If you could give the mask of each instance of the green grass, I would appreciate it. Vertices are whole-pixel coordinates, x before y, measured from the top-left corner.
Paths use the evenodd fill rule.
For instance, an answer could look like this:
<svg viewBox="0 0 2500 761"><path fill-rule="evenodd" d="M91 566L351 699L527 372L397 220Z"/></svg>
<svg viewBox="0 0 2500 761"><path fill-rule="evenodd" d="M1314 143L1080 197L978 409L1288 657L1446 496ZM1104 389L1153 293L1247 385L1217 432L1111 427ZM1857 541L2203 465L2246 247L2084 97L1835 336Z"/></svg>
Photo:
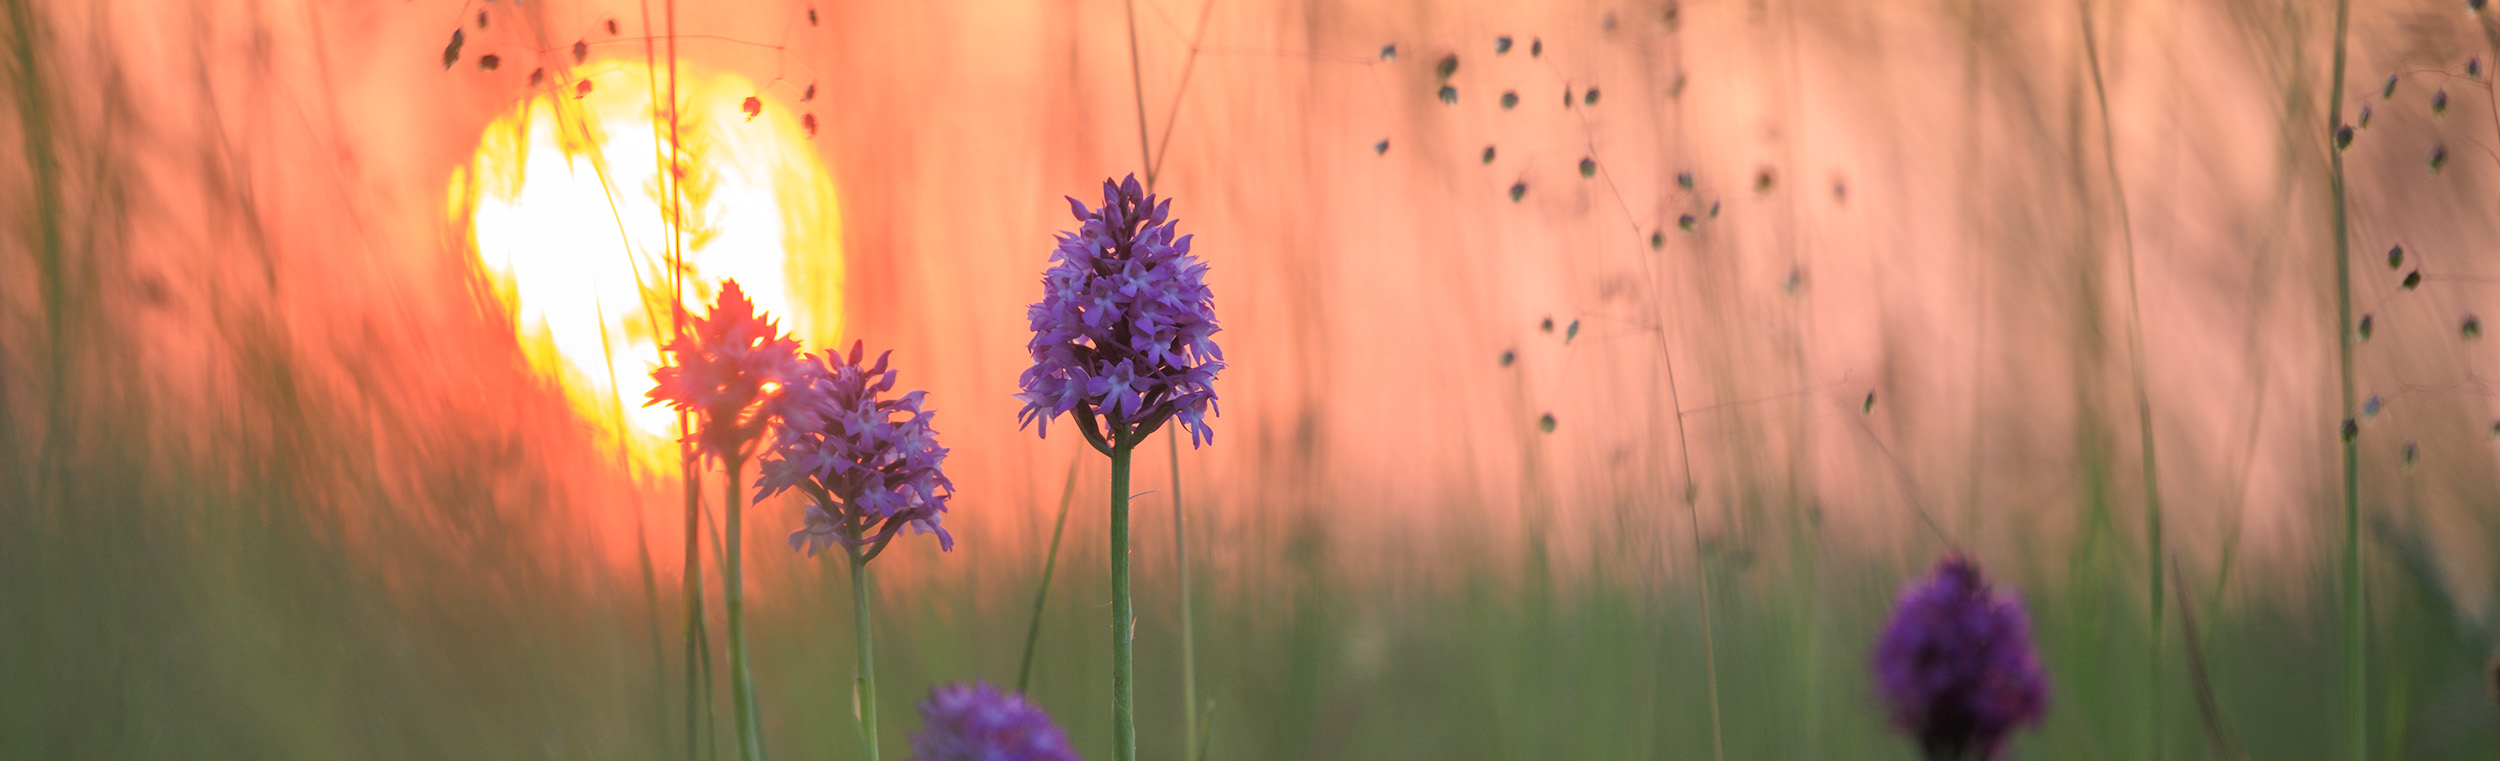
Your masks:
<svg viewBox="0 0 2500 761"><path fill-rule="evenodd" d="M356 479L353 460L314 454L348 427L313 412L272 423L302 433L300 445L267 440L262 465L236 478L161 463L122 442L87 447L79 460L38 469L55 496L35 508L0 511L0 686L0 755L20 757L221 758L667 758L678 745L648 717L678 686L653 684L646 604L632 575L577 574L527 541L531 529L454 505L505 499L471 484L532 484L526 466L495 465L485 451L431 462L422 502L373 495L370 512L352 516L314 504L311 484ZM1526 589L1509 570L1452 558L1460 574L1342 576L1325 530L1314 524L1209 572L1200 593L1200 692L1216 705L1212 758L1690 758L1710 748L1698 591L1688 574L1604 573L1631 564L1608 558L1583 582ZM1909 565L1829 548L1821 565L1724 570L1715 598L1729 756L1910 759L1909 745L1889 733L1864 669L1868 648ZM2130 564L2115 556L2070 573L1997 557L1995 571L2030 602L2055 688L2049 722L2016 742L2019 758L2109 758L2156 743L2182 754L2200 746L2202 729L2182 715L2153 736L2140 698L2149 688L2185 698L2187 684L2148 685L2140 668L2149 629ZM2292 594L2244 594L2204 622L2219 705L2253 758L2304 758L2339 738L2337 605ZM750 604L751 636L767 746L784 758L851 758L858 748L848 714L848 579L837 563L765 562L757 574L782 588ZM909 704L940 680L1013 678L1036 570L962 551L945 560L982 566L963 581L884 590L880 603L881 733L896 743L918 728ZM2399 568L2380 592L2381 682L2373 720L2409 758L2483 758L2500 738L2494 710L2472 686L2486 646L2431 585ZM1087 757L1108 757L1108 645L1100 635L1107 589L1100 544L1072 541L1044 629L1032 693L1065 724ZM1150 573L1139 578L1139 683L1151 690L1177 683L1175 588ZM1183 719L1174 700L1140 700L1139 726L1166 729ZM1180 732L1140 732L1142 757L1179 758ZM341 543L339 532L397 528L408 541ZM935 563L936 552L910 547L886 562ZM475 518L459 529L427 521L424 510ZM472 541L459 552L438 545L447 530Z"/></svg>

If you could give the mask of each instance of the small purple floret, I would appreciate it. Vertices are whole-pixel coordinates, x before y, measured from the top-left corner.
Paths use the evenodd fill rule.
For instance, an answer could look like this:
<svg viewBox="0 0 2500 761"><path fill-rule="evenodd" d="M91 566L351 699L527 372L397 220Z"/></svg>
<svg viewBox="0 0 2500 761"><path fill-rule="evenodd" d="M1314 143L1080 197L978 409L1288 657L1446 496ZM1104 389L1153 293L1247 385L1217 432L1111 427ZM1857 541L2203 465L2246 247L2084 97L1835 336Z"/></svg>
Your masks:
<svg viewBox="0 0 2500 761"><path fill-rule="evenodd" d="M1994 595L1975 564L1957 555L1944 559L1929 576L1906 588L1875 651L1873 664L1878 687L1892 705L1895 726L1917 736L1928 759L1993 758L2016 727L2037 724L2044 716L2048 694L2047 681L2032 642L2028 619L2018 598Z"/></svg>
<svg viewBox="0 0 2500 761"><path fill-rule="evenodd" d="M1031 367L1020 378L1021 421L1046 435L1049 421L1074 412L1090 438L1109 437L1097 446L1128 446L1169 420L1190 431L1193 447L1213 440L1206 418L1217 413L1212 383L1225 363L1212 336L1219 330L1204 276L1208 267L1190 252L1191 236L1175 236L1176 222L1168 220L1169 202L1144 193L1133 175L1121 183L1104 182L1104 202L1098 210L1068 198L1079 229L1061 233L1043 281L1043 300L1029 306Z"/></svg>
<svg viewBox="0 0 2500 761"><path fill-rule="evenodd" d="M768 406L782 421L779 435L761 463L758 500L796 487L811 498L803 527L790 535L791 548L813 554L836 543L875 554L903 525L938 536L942 550L951 550L952 538L939 524L954 487L941 468L949 449L938 445L932 423L935 412L924 408L925 391L915 390L890 399L883 396L894 387L898 373L886 367L889 354L881 354L873 365L863 365L864 344L856 342L847 357L833 351L797 362L785 388Z"/></svg>
<svg viewBox="0 0 2500 761"><path fill-rule="evenodd" d="M1000 691L986 683L940 685L918 706L926 726L922 733L912 737L913 761L1077 761L1077 757L1064 732L1053 724L1045 712L1021 696Z"/></svg>

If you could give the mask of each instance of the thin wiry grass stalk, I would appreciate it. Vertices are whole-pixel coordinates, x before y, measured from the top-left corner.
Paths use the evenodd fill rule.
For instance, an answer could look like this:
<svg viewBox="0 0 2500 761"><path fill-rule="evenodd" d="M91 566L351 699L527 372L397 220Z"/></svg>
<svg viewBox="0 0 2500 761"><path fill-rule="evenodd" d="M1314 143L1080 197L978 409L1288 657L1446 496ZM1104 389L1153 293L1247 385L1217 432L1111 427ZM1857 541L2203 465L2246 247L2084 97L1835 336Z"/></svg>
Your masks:
<svg viewBox="0 0 2500 761"><path fill-rule="evenodd" d="M1182 663L1183 743L1184 752L1189 753L1198 747L1199 725L1190 716L1197 707L1191 580L1186 538L1178 443L1180 428L1176 425L1167 435L1170 459L1174 541L1178 579L1181 632ZM1185 756L1184 761L1198 761L1199 756Z"/></svg>
<svg viewBox="0 0 2500 761"><path fill-rule="evenodd" d="M1824 674L1820 667L1819 584L1815 583L1820 542L1818 518L1808 517L1810 487L1806 483L1812 447L1810 419L1801 406L1794 418L1788 461L1792 571L1804 581L1798 603L1800 636L1798 644L1802 692L1809 696L1824 694ZM1793 0L1781 6L1781 18L1785 76L1781 79L1783 120L1791 125L1801 120L1804 105L1800 96L1802 71L1796 4ZM1799 193L1782 192L1780 208L1783 253L1790 259L1792 273L1815 271L1807 259L1813 248L1802 244L1799 219ZM1804 333L1807 314L1804 290L1796 289L1789 296L1791 352L1797 386L1804 389L1813 383ZM1801 745L1804 757L1822 756L1822 702L1808 698L1800 708ZM1794 170L1797 165L1795 129L1781 129L1781 164Z"/></svg>
<svg viewBox="0 0 2500 761"><path fill-rule="evenodd" d="M1149 184L1153 179L1153 169L1154 161L1145 107L1143 99L1142 70L1136 32L1134 0L1129 0L1123 5L1126 9L1128 42L1132 72L1133 95L1135 100L1140 139L1141 157L1145 163L1141 168L1146 172ZM1115 495L1116 500L1124 495Z"/></svg>
<svg viewBox="0 0 2500 761"><path fill-rule="evenodd" d="M667 703L664 691L666 679L665 649L660 628L656 571L651 557L646 520L638 504L635 508L637 551L644 588L654 670L653 691L654 723L651 728L661 747L665 745Z"/></svg>
<svg viewBox="0 0 2500 761"><path fill-rule="evenodd" d="M1179 483L1180 479L1176 428L1169 439L1174 511L1174 533L1182 627L1182 718L1185 761L1204 758L1199 739L1200 725L1192 718L1196 708L1196 678L1190 580ZM1154 193L1164 152L1168 149L1181 100L1187 89L1214 0L1205 0L1169 111L1160 146L1151 139L1143 97L1142 68L1136 35L1134 1L1130 0L1126 5L1132 72L1133 93L1139 123L1141 158L1144 162L1146 192ZM1037 637L1041 602L1037 594L1033 636L1028 636L1025 676L1029 676L1033 637ZM1059 530L1054 529L1053 558ZM1064 523L1065 505L1064 497L1060 520ZM1198 756L1186 755L1198 748ZM1128 662L1122 659L1123 670Z"/></svg>
<svg viewBox="0 0 2500 761"><path fill-rule="evenodd" d="M1016 688L1018 694L1028 694L1029 686L1040 634L1042 616L1051 582L1055 572L1056 553L1061 541L1075 486L1079 463L1082 456L1081 452L1078 458L1072 459L1046 554L1045 566L1037 589Z"/></svg>
<svg viewBox="0 0 2500 761"><path fill-rule="evenodd" d="M2163 518L2160 498L2153 418L2150 409L2137 268L2125 187L2117 166L2114 133L2089 0L2078 0L2078 9L2100 124L2104 164L2120 224L2129 303L2128 332L2136 411L2138 416L2148 552L2147 556L2150 657L2147 696L2151 746L2149 758L2159 761L2163 754L2162 660L2164 611Z"/></svg>
<svg viewBox="0 0 2500 761"><path fill-rule="evenodd" d="M725 453L728 476L729 547L722 557L727 566L724 582L725 610L733 694L733 716L741 761L759 761L760 748L750 708L752 701L751 685L746 681L742 619L738 604L741 559L738 554L741 503L737 469L739 462ZM667 95L668 160L659 173L672 178L666 182L671 276L675 287L673 311L682 316L686 244L686 199L684 183L676 174L684 165L683 119L678 90L679 65L675 0L666 0L664 10ZM710 693L712 682L707 673L705 684L707 706L711 702Z"/></svg>
<svg viewBox="0 0 2500 761"><path fill-rule="evenodd" d="M1711 714L1713 761L1725 761L1715 645L1715 631L1709 566L1698 521L1697 494L1684 422L1684 413L1680 404L1672 358L1665 337L1664 309L1660 309L1660 326L1655 333L1666 372L1670 406L1675 409L1674 424L1684 477L1683 502L1688 516L1696 562L1699 567L1707 684Z"/></svg>
<svg viewBox="0 0 2500 761"><path fill-rule="evenodd" d="M2173 587L2178 599L2181 626L2186 658L2202 722L2206 731L2210 754L2215 758L2236 761L2245 761L2246 755L2239 750L2222 715L2205 659L2194 606L2184 575L2176 571L2177 560L2174 555L2169 561L2173 566Z"/></svg>
<svg viewBox="0 0 2500 761"><path fill-rule="evenodd" d="M1692 469L1689 446L1672 355L1667 337L1668 314L1663 290L1665 283L1662 267L1651 264L1651 257L1643 256L1641 260L1645 277L1650 281L1656 320L1652 329L1666 377L1669 410L1673 413L1673 425L1684 478L1683 501L1691 529L1696 564L1700 573L1707 690L1710 704L1713 761L1725 761L1715 645L1715 627L1710 587L1709 567L1698 522L1697 487ZM1671 59L1677 69L1682 65L1682 42L1679 34L1672 45Z"/></svg>
<svg viewBox="0 0 2500 761"><path fill-rule="evenodd" d="M1979 522L1985 513L1980 502L1984 490L1986 441L1986 368L1989 316L1990 253L1968 221L1977 216L1975 196L1981 192L1984 130L1980 127L1983 21L1984 2L1968 0L1964 42L1965 94L1969 107L1965 127L1970 149L1957 152L1958 202L1963 223L1961 231L1972 262L1971 309L1976 319L1969 320L1972 346L1970 407L1969 454L1960 528L1963 536L1976 543L1982 535Z"/></svg>
<svg viewBox="0 0 2500 761"><path fill-rule="evenodd" d="M1202 761L1209 756L1208 747L1212 733L1212 719L1214 711L1214 701L1209 701L1199 715L1198 722L1200 729L1197 743L1194 747L1194 761Z"/></svg>
<svg viewBox="0 0 2500 761"><path fill-rule="evenodd" d="M698 720L699 695L707 708L710 688L707 639L704 635L703 586L700 555L700 481L690 442L679 445L686 520L681 589L686 598L685 619L685 711L687 758L692 761L701 757L703 723ZM660 77L654 75L648 79L652 109L655 176L662 197L656 200L664 205L674 198L671 167L663 143L663 134L674 134L659 122L666 112L673 128L675 108L661 109ZM684 331L683 286L677 235L671 234L662 246L670 299L671 337ZM639 3L643 25L646 71L658 71L657 37L646 32L653 26L649 1ZM682 410L677 417L677 433L682 443L691 431L689 416ZM703 661L698 674L698 660Z"/></svg>
<svg viewBox="0 0 2500 761"><path fill-rule="evenodd" d="M666 699L657 689L666 683L665 653L658 622L656 575L650 555L645 517L636 499L633 509L635 514L637 553L644 588L654 669L655 722L651 729L656 733L664 733L666 725ZM616 418L618 436L617 459L620 473L631 479L631 466L625 437L631 436L615 367L614 349L605 319L603 303L594 297L594 306L599 321L603 355L610 385L612 407ZM612 213L616 206L611 194L610 203ZM601 171L602 186L606 186L605 173Z"/></svg>
<svg viewBox="0 0 2500 761"><path fill-rule="evenodd" d="M64 404L68 386L67 296L62 223L62 187L52 134L48 84L43 78L42 56L37 56L38 32L30 0L10 0L9 9L15 81L26 160L31 176L39 247L36 253L49 350L47 398L54 402L48 405L38 470L45 474L68 443L68 404Z"/></svg>
<svg viewBox="0 0 2500 761"><path fill-rule="evenodd" d="M1194 71L1194 63L1199 53L1207 24L1211 17L1213 0L1203 0L1199 17L1172 101L1168 106L1163 135L1148 159L1147 170L1147 181L1150 191L1154 181L1160 174L1160 168L1174 130L1180 106ZM1140 83L1139 96L1141 121L1144 113L1142 109L1142 83Z"/></svg>
<svg viewBox="0 0 2500 761"><path fill-rule="evenodd" d="M2345 534L2342 574L2344 598L2347 754L2354 761L2363 761L2367 758L2366 653L2366 590L2363 576L2354 377L2354 343L2346 178L2342 153L2334 144L2333 136L2340 127L2346 74L2350 0L2336 0L2333 64L2331 70L2329 114L2324 130L2330 158L2330 210L2337 321L2342 461L2342 500Z"/></svg>

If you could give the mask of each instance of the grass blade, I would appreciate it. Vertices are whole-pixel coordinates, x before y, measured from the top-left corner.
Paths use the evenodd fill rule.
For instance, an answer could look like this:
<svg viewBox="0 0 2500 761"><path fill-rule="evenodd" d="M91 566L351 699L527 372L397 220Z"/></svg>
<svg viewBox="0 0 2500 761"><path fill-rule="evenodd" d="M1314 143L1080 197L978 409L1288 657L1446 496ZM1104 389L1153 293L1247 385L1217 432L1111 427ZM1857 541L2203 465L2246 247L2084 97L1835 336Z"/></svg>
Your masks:
<svg viewBox="0 0 2500 761"><path fill-rule="evenodd" d="M1081 451L1077 458L1072 458L1049 545L1046 551L1046 560L1041 579L1036 592L1016 688L1018 694L1028 694L1047 595L1055 569L1056 553L1059 546L1075 485L1078 466L1082 457Z"/></svg>

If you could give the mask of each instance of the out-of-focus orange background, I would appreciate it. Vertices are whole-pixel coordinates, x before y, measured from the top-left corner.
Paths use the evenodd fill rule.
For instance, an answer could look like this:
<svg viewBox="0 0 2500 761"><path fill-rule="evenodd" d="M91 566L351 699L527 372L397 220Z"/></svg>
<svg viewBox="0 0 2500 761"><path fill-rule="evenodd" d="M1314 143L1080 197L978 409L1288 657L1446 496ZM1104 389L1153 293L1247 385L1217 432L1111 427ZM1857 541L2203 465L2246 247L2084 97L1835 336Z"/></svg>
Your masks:
<svg viewBox="0 0 2500 761"><path fill-rule="evenodd" d="M1951 546L2057 579L2088 546L2143 553L2142 389L2171 549L2184 573L2297 607L2333 605L2319 572L2342 544L2327 85L2332 8L2302 2L1574 2L1290 3L1170 0L922 3L688 2L672 8L683 76L735 78L760 98L764 118L747 122L733 88L687 106L718 130L775 130L800 152L763 166L825 181L740 213L784 221L786 317L810 347L891 349L904 386L929 389L955 484L952 555L910 538L879 563L896 586L938 579L1011 601L1036 564L1072 460L1077 472L1068 554L1100 556L1104 465L1067 433L1042 441L1016 423L1029 305L1071 197L1097 203L1102 180L1145 171L1140 126L1163 156L1155 183L1209 265L1226 359L1214 445L1178 454L1193 547L1217 588L1265 582L1225 571L1288 556L1394 588L1452 588L1478 569L1535 566L1571 583L1664 584L1707 556L1735 575L1795 552L1787 537L1813 526L1816 555L1914 570ZM320 510L319 539L363 552L384 578L468 588L523 566L590 588L626 589L675 576L682 525L674 466L649 462L534 357L475 225L480 150L527 105L646 98L610 75L645 62L644 40L667 29L668 2L10 2L0 168L0 406L14 495L60 495L130 477L149 504L214 499ZM2494 309L2500 132L2481 20L2456 1L2354 7L2345 116L2372 113L2349 151L2353 308L2375 320L2356 357L2363 493L2374 535L2421 549L2422 573L2472 622L2491 615L2494 347L2460 331ZM777 551L799 510L785 498L753 509L759 605L831 570ZM1170 537L1170 465L1159 441L1139 457L1139 534ZM649 364L619 359L619 399L638 405ZM1141 543L1141 568L1169 566L1170 543ZM55 465L100 462L120 470L69 478Z"/></svg>
<svg viewBox="0 0 2500 761"><path fill-rule="evenodd" d="M2137 490L2125 252L2075 9L1746 3L1361 6L1143 2L1135 22L1147 131L1168 144L1158 185L1212 267L1227 357L1217 444L1182 458L1218 538L1327 522L1352 563L1499 551L1531 515L1566 554L1603 540L1674 546L1684 463L1671 410L1680 404L1705 535L1743 544L1770 505L1804 504L1868 552L1937 541L1912 508L1929 510L1966 545L1997 546L2070 530L2099 476L2122 503ZM507 442L518 456L565 474L566 498L498 504L545 517L550 535L614 545L636 504L658 521L670 502L612 495L615 472L524 373L445 183L474 156L489 122L530 98L533 67L567 76L573 40L594 43L583 69L642 62L643 8L631 3L205 3L46 5L32 9L62 201L11 203L19 227L51 214L76 252L65 294L134 328L113 338L136 384L173 401L153 444L175 458L261 427L236 404L238 319L309 355L300 394L364 414L378 474L425 469L431 447ZM687 4L676 7L682 65L759 82L766 110L822 120L809 147L839 187L840 238L792 256L841 258L839 290L802 277L813 348L858 340L895 351L907 385L930 388L964 496L949 520L973 552L1028 551L1075 446L1017 431L1012 394L1052 232L1072 226L1060 195L1097 200L1100 180L1142 170L1127 17L1120 3L887 5L778 3ZM2317 36L2244 4L2115 4L2100 19L2117 167L2132 227L2147 382L2173 528L2194 561L2234 532L2259 565L2310 559L2332 512L2334 393ZM2355 248L2404 244L2442 286L2409 295L2366 267L2356 297L2387 334L2364 349L2361 386L2394 401L2366 428L2368 478L2429 522L2467 507L2492 472L2479 353L2444 329L2485 297L2473 241L2484 237L2489 115L2476 90L2441 121L2407 98L2442 83L2412 76L2355 148ZM2382 73L2455 66L2471 33L2398 35L2424 16L2364 14L2353 35L2356 105ZM43 351L14 340L12 399L22 441L35 440ZM44 300L21 236L8 301L23 328ZM2415 155L2453 132L2456 164L2430 176ZM2457 478L2404 477L2401 441L2420 441L2424 470ZM1435 64L1453 54L1456 104L1439 101ZM463 61L445 68L441 48L451 28L467 28ZM639 370L620 360L629 404L639 403ZM689 104L734 121L737 102ZM27 155L6 158L25 189Z"/></svg>

